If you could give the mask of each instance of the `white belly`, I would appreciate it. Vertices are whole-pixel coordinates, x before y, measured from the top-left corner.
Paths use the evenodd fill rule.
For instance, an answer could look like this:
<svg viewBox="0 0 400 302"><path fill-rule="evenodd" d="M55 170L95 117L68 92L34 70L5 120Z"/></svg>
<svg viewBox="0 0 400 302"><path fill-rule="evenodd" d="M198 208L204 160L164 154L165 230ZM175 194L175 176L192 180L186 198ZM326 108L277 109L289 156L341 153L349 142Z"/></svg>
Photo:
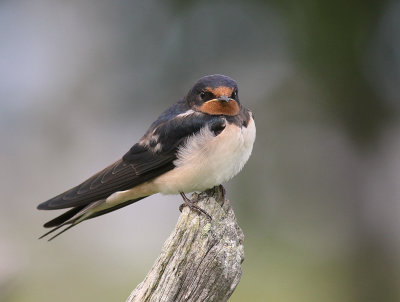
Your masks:
<svg viewBox="0 0 400 302"><path fill-rule="evenodd" d="M176 168L156 178L152 183L156 187L158 192L165 194L175 194L179 192L185 192L202 191L213 187L229 180L240 172L250 156L255 138L256 132L254 120L251 118L247 127L239 128L228 123L220 135L216 136L206 127L201 130L198 134L188 139L187 143L178 151L178 159L174 162Z"/></svg>

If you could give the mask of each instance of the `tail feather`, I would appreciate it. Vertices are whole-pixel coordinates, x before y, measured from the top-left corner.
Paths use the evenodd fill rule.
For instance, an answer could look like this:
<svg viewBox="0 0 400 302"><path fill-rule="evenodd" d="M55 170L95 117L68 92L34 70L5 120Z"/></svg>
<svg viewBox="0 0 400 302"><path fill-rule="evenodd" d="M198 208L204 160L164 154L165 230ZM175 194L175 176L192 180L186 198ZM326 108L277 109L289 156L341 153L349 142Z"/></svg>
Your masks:
<svg viewBox="0 0 400 302"><path fill-rule="evenodd" d="M64 224L62 224L58 226L53 228L49 231L39 237L38 239L41 239L52 233L57 230L66 225Z"/></svg>
<svg viewBox="0 0 400 302"><path fill-rule="evenodd" d="M46 228L54 227L56 226L60 226L60 225L74 216L79 212L87 206L85 205L82 206L74 207L61 215L47 222L43 225Z"/></svg>
<svg viewBox="0 0 400 302"><path fill-rule="evenodd" d="M57 237L66 231L75 226L81 222L83 221L78 221L80 222L74 223L65 228L48 239L48 241L50 241ZM59 228L58 226L54 231ZM53 230L50 232L49 233L53 232ZM63 224L62 226L64 226Z"/></svg>
<svg viewBox="0 0 400 302"><path fill-rule="evenodd" d="M145 196L135 199L129 200L125 202L119 204L113 207L99 211L98 211L94 213L89 217L87 217L87 219L91 219L108 213L114 211L131 204L136 202L149 196Z"/></svg>
<svg viewBox="0 0 400 302"><path fill-rule="evenodd" d="M66 231L74 226L88 218L84 215L89 213L87 212L93 208L104 202L104 200L100 200L90 204L86 206L82 206L76 207L68 211L52 220L48 222L43 226L48 227L54 226L55 227L38 238L41 239L54 232L66 225L70 224L71 225L59 232L47 241L50 241Z"/></svg>
<svg viewBox="0 0 400 302"><path fill-rule="evenodd" d="M50 221L44 224L44 227L53 227L51 230L39 237L41 239L47 236L65 226L71 224L47 240L50 241L71 228L84 221L85 220L97 217L118 209L128 205L145 198L144 196L140 198L134 199L124 202L113 207L108 208L97 211L91 212L89 211L105 202L105 200L101 200L97 201L85 206L80 206L73 208Z"/></svg>

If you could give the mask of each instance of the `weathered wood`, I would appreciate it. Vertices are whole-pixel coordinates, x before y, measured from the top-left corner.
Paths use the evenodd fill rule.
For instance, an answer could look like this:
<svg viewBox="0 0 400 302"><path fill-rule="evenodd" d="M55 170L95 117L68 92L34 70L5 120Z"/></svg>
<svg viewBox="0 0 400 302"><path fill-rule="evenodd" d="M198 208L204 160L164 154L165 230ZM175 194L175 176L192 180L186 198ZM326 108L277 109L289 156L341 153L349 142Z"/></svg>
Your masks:
<svg viewBox="0 0 400 302"><path fill-rule="evenodd" d="M174 230L164 244L161 253L147 276L132 292L126 302L152 301L156 302L197 301L227 301L239 282L241 275L241 264L244 258L243 240L244 236L237 222L229 200L223 201L221 187L216 187L200 194L194 193L190 199L212 216L211 222L204 214L197 213L185 206Z"/></svg>

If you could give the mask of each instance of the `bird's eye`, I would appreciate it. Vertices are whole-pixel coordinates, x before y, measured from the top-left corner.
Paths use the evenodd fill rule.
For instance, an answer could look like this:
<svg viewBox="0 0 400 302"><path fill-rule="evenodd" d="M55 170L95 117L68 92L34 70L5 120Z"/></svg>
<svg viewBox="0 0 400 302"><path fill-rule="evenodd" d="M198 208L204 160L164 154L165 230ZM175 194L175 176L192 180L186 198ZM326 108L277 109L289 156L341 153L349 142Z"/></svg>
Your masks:
<svg viewBox="0 0 400 302"><path fill-rule="evenodd" d="M200 92L200 96L203 100L205 97L205 92L203 91Z"/></svg>
<svg viewBox="0 0 400 302"><path fill-rule="evenodd" d="M230 97L235 98L237 97L237 91L235 91L237 90L233 91L232 96Z"/></svg>

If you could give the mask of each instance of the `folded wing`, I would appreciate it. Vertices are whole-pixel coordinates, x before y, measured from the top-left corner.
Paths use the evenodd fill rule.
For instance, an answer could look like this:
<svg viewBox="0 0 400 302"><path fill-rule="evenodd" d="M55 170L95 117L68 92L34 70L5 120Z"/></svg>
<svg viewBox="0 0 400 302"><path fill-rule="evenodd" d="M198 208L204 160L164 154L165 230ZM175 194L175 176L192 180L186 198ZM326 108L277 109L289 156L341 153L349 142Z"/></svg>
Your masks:
<svg viewBox="0 0 400 302"><path fill-rule="evenodd" d="M153 124L140 142L136 144L120 159L77 186L38 205L38 209L51 210L84 206L101 199L105 199L113 193L119 191L127 190L156 177L174 168L173 162L176 158L177 149L184 143L186 138L198 132L203 127L213 123L222 118L203 115L197 115L195 119L191 114L182 116L178 116L172 119Z"/></svg>

